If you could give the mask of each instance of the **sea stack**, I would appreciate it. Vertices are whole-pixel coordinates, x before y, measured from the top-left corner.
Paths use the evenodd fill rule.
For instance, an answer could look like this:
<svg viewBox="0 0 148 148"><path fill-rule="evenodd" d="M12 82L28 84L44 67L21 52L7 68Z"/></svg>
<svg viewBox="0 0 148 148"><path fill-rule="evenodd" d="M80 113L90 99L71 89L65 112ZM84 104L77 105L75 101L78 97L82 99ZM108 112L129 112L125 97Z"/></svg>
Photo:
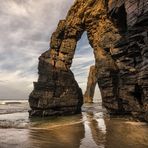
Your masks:
<svg viewBox="0 0 148 148"><path fill-rule="evenodd" d="M95 63L93 70L96 73L91 75L95 75L95 84L98 84L101 92L103 104L110 114L121 115L129 114L141 120L148 121L148 0L76 0L74 4L69 11L65 20L60 20L56 30L53 33L50 40L50 49L48 50L39 57L39 67L38 65L39 75L38 82L34 82L34 89L30 95L29 100L31 109L30 112L30 116L40 116L63 115L80 113L83 102L83 97L81 89L78 85L70 68L75 51L77 42L86 30L89 42L94 51ZM94 90L92 89L91 92L87 89L86 91L87 98L91 97ZM87 87L87 88L91 88L89 85L95 85L89 82ZM89 81L94 78L90 76Z"/></svg>

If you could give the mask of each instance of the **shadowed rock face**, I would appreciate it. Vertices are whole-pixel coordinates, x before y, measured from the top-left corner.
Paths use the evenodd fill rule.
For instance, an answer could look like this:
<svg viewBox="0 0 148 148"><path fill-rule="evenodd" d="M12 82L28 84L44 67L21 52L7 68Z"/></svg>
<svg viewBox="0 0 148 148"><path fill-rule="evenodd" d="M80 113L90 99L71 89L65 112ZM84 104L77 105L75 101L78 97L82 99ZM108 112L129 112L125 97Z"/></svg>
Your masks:
<svg viewBox="0 0 148 148"><path fill-rule="evenodd" d="M96 67L94 65L90 67L90 69L88 79L86 91L84 95L84 102L87 103L93 103L93 99L95 90L96 84L98 80L98 76Z"/></svg>
<svg viewBox="0 0 148 148"><path fill-rule="evenodd" d="M103 104L111 114L131 114L141 119L148 121L148 66L147 62L148 44L148 0L76 0L74 4L69 11L65 20L60 21L56 30L52 35L50 43L50 49L41 55L39 59L39 77L38 82L34 83L34 89L30 96L29 100L31 108L30 115L45 115L66 114L79 113L83 100L82 93L70 69L77 42L81 37L84 31L86 31L90 44L94 50L95 60L95 64L94 68L95 73L90 71L90 77L88 83L86 92L84 98L92 98L94 91L95 85L97 82L101 90Z"/></svg>
<svg viewBox="0 0 148 148"><path fill-rule="evenodd" d="M29 97L29 101L31 109L29 112L31 117L32 116L45 116L60 115L64 115L80 113L81 109L81 106L83 102L83 97L82 92L74 78L73 74L69 68L71 61L73 57L73 49L74 51L76 45L76 41L75 38L68 39L64 39L65 21L60 21L57 29L53 34L51 38L51 42L50 45L51 49L42 54L39 58L39 67L38 65L39 75L38 82L34 82L34 89L30 95Z"/></svg>

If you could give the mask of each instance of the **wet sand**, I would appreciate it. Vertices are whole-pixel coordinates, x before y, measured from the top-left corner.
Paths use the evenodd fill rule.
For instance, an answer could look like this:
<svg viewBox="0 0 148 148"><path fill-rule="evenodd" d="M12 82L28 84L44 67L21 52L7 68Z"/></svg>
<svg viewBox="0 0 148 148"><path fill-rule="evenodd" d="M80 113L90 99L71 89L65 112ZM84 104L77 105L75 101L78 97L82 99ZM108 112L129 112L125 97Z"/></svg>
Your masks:
<svg viewBox="0 0 148 148"><path fill-rule="evenodd" d="M28 119L28 112L25 111L0 115L0 148L148 148L148 126L146 123L133 121L128 118L110 118L106 113L104 109L98 104L91 105L84 105L82 114L71 116L60 117L40 118Z"/></svg>

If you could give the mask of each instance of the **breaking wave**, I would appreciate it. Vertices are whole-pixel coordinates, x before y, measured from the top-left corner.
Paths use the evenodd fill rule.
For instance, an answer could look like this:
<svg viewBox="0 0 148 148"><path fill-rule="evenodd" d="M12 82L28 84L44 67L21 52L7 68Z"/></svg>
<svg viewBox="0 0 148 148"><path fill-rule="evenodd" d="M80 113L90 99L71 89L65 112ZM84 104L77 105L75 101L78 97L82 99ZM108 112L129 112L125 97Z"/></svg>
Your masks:
<svg viewBox="0 0 148 148"><path fill-rule="evenodd" d="M0 105L4 105L13 104L20 104L27 103L27 100L0 100Z"/></svg>

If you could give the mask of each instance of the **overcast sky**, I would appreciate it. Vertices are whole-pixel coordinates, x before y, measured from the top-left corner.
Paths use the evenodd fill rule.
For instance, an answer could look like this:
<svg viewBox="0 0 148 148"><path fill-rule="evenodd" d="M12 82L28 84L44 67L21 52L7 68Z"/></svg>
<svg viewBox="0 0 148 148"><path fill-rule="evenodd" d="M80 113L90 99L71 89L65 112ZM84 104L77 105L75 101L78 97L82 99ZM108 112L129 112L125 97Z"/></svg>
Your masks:
<svg viewBox="0 0 148 148"><path fill-rule="evenodd" d="M70 8L74 1L75 0L0 0L0 62L0 99L28 99L28 94L32 91L33 87L33 81L36 81L38 77L37 73L38 57L45 51L49 48L49 43L51 34L55 30L59 20L65 18L67 12ZM85 32L83 36L77 46L75 57L73 61L72 69L79 84L82 89L84 90L86 86L89 66L94 64L93 51L89 45Z"/></svg>

